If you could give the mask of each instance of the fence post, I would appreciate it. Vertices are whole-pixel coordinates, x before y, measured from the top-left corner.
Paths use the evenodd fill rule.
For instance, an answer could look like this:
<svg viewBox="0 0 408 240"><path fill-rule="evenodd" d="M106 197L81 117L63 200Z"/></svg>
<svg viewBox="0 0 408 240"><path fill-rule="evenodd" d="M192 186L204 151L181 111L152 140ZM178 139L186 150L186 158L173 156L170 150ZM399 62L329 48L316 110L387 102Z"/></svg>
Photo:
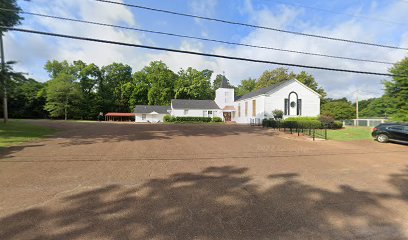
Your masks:
<svg viewBox="0 0 408 240"><path fill-rule="evenodd" d="M325 140L327 140L327 128L325 128Z"/></svg>
<svg viewBox="0 0 408 240"><path fill-rule="evenodd" d="M315 141L315 129L313 129L313 141Z"/></svg>

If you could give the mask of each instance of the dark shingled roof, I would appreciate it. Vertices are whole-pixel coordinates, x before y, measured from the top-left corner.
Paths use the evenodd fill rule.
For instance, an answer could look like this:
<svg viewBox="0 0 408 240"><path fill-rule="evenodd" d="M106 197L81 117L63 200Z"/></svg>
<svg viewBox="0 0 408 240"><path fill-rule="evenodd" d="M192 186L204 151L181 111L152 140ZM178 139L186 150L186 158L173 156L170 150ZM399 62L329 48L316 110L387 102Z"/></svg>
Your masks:
<svg viewBox="0 0 408 240"><path fill-rule="evenodd" d="M172 107L175 109L220 109L218 105L216 104L214 100L195 100L177 99L173 99L172 102Z"/></svg>
<svg viewBox="0 0 408 240"><path fill-rule="evenodd" d="M268 87L262 88L244 95L242 96L238 99L235 101L240 101L246 99L258 96L259 95L266 94L266 93L271 91L276 88L277 88L287 82L287 81L282 81L284 82L277 83ZM291 80L287 80L289 81Z"/></svg>
<svg viewBox="0 0 408 240"><path fill-rule="evenodd" d="M168 110L172 109L171 108L170 106L165 106L147 105L136 105L135 108L135 113L148 114L152 112L156 112L160 114L169 114Z"/></svg>

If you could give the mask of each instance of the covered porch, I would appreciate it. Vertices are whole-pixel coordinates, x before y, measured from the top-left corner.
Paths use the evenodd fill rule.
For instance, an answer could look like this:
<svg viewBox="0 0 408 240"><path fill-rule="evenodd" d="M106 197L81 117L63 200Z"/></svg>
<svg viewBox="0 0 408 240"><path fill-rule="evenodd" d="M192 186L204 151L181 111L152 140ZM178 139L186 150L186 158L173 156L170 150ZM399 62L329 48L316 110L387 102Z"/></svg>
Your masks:
<svg viewBox="0 0 408 240"><path fill-rule="evenodd" d="M114 112L110 112L106 114L105 115L105 121L111 121L128 122L133 122L135 119L135 114L133 113L124 113Z"/></svg>
<svg viewBox="0 0 408 240"><path fill-rule="evenodd" d="M223 118L225 122L232 122L234 117L235 117L236 108L235 110L234 106L225 106L222 110L223 114Z"/></svg>

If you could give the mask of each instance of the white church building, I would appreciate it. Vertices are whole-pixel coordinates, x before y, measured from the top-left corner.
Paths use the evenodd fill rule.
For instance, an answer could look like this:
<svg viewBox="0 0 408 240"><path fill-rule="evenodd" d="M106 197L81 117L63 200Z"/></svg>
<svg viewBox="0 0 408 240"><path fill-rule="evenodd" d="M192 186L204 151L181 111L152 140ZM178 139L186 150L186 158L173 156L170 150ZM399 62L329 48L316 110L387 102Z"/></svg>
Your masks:
<svg viewBox="0 0 408 240"><path fill-rule="evenodd" d="M320 115L320 95L302 83L295 79L286 81L264 88L252 92L235 99L234 93L234 89L230 87L225 77L216 92L215 100L199 100L173 99L170 106L153 106L137 105L135 108L135 122L162 122L165 115L179 116L210 117L220 117L227 122L231 121L238 123L248 124L252 121L260 122L265 118L273 118L272 111L278 109L284 111L284 118L290 117L305 116L314 117Z"/></svg>

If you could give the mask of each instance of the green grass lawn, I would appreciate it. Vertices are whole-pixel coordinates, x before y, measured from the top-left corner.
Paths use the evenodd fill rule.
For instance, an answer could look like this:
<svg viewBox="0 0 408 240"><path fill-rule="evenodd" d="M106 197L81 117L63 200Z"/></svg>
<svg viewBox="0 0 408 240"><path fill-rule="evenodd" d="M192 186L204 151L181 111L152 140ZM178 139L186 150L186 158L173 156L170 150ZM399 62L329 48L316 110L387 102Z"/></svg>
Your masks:
<svg viewBox="0 0 408 240"><path fill-rule="evenodd" d="M0 121L0 148L16 145L18 144L43 138L55 132L55 130L50 128L39 126L34 125L26 123L22 120L11 120L6 124Z"/></svg>
<svg viewBox="0 0 408 240"><path fill-rule="evenodd" d="M343 141L364 140L372 140L371 132L372 128L370 127L347 127L342 129L336 130L328 130L328 139L330 140Z"/></svg>

